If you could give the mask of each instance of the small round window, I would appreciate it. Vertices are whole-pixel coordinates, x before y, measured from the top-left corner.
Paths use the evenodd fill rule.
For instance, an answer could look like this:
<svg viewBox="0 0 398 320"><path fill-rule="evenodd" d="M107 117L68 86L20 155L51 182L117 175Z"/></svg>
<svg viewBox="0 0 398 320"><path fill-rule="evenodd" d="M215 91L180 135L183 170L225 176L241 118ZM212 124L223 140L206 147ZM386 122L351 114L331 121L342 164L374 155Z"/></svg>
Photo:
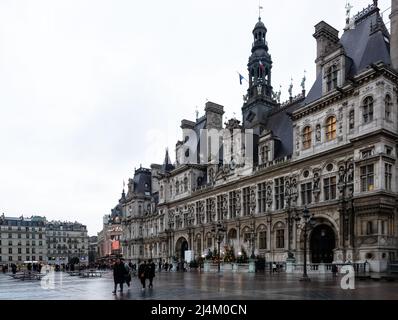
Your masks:
<svg viewBox="0 0 398 320"><path fill-rule="evenodd" d="M309 176L309 171L307 170L305 170L303 174L304 178L308 178Z"/></svg>
<svg viewBox="0 0 398 320"><path fill-rule="evenodd" d="M330 172L333 170L333 164L328 164L326 168L327 171Z"/></svg>

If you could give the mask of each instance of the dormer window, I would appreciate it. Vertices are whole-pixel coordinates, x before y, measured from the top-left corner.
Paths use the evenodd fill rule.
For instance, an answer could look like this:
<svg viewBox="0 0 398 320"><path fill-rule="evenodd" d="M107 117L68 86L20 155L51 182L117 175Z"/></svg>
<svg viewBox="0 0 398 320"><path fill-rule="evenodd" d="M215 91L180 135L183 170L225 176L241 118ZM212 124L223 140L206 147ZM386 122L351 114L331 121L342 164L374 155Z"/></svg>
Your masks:
<svg viewBox="0 0 398 320"><path fill-rule="evenodd" d="M374 102L373 98L369 96L364 99L363 106L363 119L364 125L373 121L374 109L374 105L373 107Z"/></svg>
<svg viewBox="0 0 398 320"><path fill-rule="evenodd" d="M337 88L338 84L338 70L336 65L333 65L327 69L326 75L327 81L327 91L330 91Z"/></svg>
<svg viewBox="0 0 398 320"><path fill-rule="evenodd" d="M304 128L303 133L303 148L306 149L310 148L312 145L312 130L310 126L308 126Z"/></svg>

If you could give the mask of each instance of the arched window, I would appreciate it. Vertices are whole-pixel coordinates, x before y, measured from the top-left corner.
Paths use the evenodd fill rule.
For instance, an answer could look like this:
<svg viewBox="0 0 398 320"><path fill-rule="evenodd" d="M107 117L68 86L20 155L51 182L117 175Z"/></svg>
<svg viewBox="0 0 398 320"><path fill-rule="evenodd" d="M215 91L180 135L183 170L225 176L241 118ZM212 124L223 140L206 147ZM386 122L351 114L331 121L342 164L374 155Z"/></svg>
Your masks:
<svg viewBox="0 0 398 320"><path fill-rule="evenodd" d="M312 128L309 126L308 126L304 128L303 133L303 148L306 149L310 148L312 145Z"/></svg>
<svg viewBox="0 0 398 320"><path fill-rule="evenodd" d="M326 140L329 141L336 139L336 127L337 122L336 117L332 116L326 120Z"/></svg>
<svg viewBox="0 0 398 320"><path fill-rule="evenodd" d="M338 82L338 74L337 65L336 67L335 65L329 68L328 69L326 74L327 82L327 91L330 91L336 88L337 88Z"/></svg>
<svg viewBox="0 0 398 320"><path fill-rule="evenodd" d="M363 104L363 120L365 124L369 123L373 121L374 108L373 103L374 105L374 101L373 98L369 96L370 97L365 98Z"/></svg>
<svg viewBox="0 0 398 320"><path fill-rule="evenodd" d="M391 114L392 100L391 96L387 94L385 98L385 119L387 120L391 120Z"/></svg>

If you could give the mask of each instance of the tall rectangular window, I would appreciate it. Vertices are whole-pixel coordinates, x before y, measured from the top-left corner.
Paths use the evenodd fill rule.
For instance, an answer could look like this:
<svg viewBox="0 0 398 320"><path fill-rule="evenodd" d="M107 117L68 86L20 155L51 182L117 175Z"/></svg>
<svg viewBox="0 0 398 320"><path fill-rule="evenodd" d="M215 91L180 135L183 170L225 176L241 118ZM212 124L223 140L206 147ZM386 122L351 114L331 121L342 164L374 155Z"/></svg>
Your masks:
<svg viewBox="0 0 398 320"><path fill-rule="evenodd" d="M309 183L301 184L301 194L302 204L304 205L311 204L312 202L312 184L311 182Z"/></svg>
<svg viewBox="0 0 398 320"><path fill-rule="evenodd" d="M385 164L385 188L387 191L391 191L392 189L392 165L390 164Z"/></svg>
<svg viewBox="0 0 398 320"><path fill-rule="evenodd" d="M373 191L374 189L374 164L370 165L363 166L360 168L361 174L361 192Z"/></svg>
<svg viewBox="0 0 398 320"><path fill-rule="evenodd" d="M336 199L336 177L332 177L324 179L324 199L325 201L332 200Z"/></svg>
<svg viewBox="0 0 398 320"><path fill-rule="evenodd" d="M283 177L281 178L275 179L275 209L278 210L283 209L284 207L284 179Z"/></svg>
<svg viewBox="0 0 398 320"><path fill-rule="evenodd" d="M284 242L284 229L278 229L280 230L276 230L276 248L283 248L285 247Z"/></svg>
<svg viewBox="0 0 398 320"><path fill-rule="evenodd" d="M259 233L259 249L267 249L267 245L266 236L267 235L266 231L263 231Z"/></svg>
<svg viewBox="0 0 398 320"><path fill-rule="evenodd" d="M265 213L266 211L266 183L261 183L259 184L258 185L258 203L259 213Z"/></svg>
<svg viewBox="0 0 398 320"><path fill-rule="evenodd" d="M246 216L250 215L250 188L244 188L243 191L243 215Z"/></svg>
<svg viewBox="0 0 398 320"><path fill-rule="evenodd" d="M223 219L223 196L219 195L218 197L217 195L217 221L222 221Z"/></svg>
<svg viewBox="0 0 398 320"><path fill-rule="evenodd" d="M206 199L206 222L208 223L212 222L211 209L211 199Z"/></svg>
<svg viewBox="0 0 398 320"><path fill-rule="evenodd" d="M236 217L236 193L235 191L231 191L229 194L229 206L230 216L232 219Z"/></svg>

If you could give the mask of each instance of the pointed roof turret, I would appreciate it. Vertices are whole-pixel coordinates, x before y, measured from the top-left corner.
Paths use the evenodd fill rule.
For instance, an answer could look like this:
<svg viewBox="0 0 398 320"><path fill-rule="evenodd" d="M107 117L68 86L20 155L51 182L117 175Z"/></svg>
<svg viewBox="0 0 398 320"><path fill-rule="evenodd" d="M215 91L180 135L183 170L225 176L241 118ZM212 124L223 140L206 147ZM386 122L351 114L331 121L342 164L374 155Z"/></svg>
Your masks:
<svg viewBox="0 0 398 320"><path fill-rule="evenodd" d="M169 154L168 148L166 148L166 152L164 162L162 166L162 172L169 172L173 170L174 168L173 164L171 162Z"/></svg>

